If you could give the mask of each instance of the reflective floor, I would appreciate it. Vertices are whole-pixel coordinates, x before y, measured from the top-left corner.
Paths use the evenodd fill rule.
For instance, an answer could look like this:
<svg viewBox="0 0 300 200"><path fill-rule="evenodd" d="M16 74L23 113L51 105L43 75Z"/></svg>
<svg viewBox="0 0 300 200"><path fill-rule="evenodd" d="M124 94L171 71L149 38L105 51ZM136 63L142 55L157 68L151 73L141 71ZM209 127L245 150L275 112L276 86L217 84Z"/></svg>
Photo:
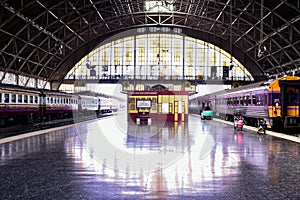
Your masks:
<svg viewBox="0 0 300 200"><path fill-rule="evenodd" d="M292 142L267 135L258 135L252 131L234 132L232 126L212 120L208 121L202 121L196 116L189 116L189 121L184 123L164 124L165 123L138 126L132 123L127 123L116 117L106 118L69 128L0 145L0 187L1 199L214 199L300 199L299 185L300 181L300 147L299 143Z"/></svg>

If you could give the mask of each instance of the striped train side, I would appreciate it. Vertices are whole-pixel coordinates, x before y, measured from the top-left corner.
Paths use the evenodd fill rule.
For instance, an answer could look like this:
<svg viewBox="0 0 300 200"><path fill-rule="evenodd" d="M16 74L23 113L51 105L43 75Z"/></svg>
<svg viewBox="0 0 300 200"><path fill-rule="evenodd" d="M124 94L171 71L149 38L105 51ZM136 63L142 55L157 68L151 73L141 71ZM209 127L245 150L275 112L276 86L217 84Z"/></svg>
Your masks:
<svg viewBox="0 0 300 200"><path fill-rule="evenodd" d="M266 82L260 82L243 86L206 95L200 96L190 100L190 112L199 114L200 111L207 105L214 111L214 115L229 121L233 121L233 117L236 115L242 115L249 124L256 125L258 120L262 119L266 120L268 127L273 129L292 128L300 128L299 105L300 77L292 76L287 76Z"/></svg>
<svg viewBox="0 0 300 200"><path fill-rule="evenodd" d="M71 94L57 91L36 89L32 88L26 88L18 86L5 84L0 84L0 127L9 126L17 124L24 124L33 122L50 121L54 119L75 118L85 116L93 116L97 117L102 116L103 113L112 113L113 111L118 112L112 104L111 98L105 97L99 97L92 94Z"/></svg>

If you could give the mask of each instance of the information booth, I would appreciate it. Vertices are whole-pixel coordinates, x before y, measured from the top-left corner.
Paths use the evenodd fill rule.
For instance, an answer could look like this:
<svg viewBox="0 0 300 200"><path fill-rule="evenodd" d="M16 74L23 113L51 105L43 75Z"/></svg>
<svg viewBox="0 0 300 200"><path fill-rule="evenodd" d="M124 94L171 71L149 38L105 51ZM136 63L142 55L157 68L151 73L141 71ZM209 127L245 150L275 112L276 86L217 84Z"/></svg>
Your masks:
<svg viewBox="0 0 300 200"><path fill-rule="evenodd" d="M137 91L128 93L128 113L131 120L139 124L152 122L159 121L163 122L168 121L168 122L175 121L186 121L188 113L188 92L184 91Z"/></svg>

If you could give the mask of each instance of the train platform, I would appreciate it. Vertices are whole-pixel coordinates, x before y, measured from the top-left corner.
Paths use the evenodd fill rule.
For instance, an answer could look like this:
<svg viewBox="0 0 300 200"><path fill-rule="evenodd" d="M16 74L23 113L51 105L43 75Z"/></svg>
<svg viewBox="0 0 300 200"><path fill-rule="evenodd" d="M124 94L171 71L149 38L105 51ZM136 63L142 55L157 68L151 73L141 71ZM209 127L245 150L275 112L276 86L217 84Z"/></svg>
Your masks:
<svg viewBox="0 0 300 200"><path fill-rule="evenodd" d="M133 123L126 123L117 116L109 117L82 123L6 138L0 140L0 185L1 199L206 199L246 199L277 199L300 199L299 183L300 179L300 148L299 141L280 138L275 133L264 135L256 134L256 130L246 129L235 132L232 125L218 120L201 120L199 116L189 115L189 122L142 125L137 125Z"/></svg>

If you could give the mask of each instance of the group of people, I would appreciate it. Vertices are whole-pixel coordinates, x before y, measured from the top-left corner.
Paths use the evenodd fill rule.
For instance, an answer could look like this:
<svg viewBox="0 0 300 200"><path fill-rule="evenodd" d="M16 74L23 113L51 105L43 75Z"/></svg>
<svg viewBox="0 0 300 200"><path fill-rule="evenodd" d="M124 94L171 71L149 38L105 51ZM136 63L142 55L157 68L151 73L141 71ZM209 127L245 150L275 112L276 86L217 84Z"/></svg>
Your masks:
<svg viewBox="0 0 300 200"><path fill-rule="evenodd" d="M239 116L234 116L234 130L238 130L242 131L243 127L245 123L245 122L242 116L241 115ZM261 133L266 134L266 127L267 129L266 121L263 119L259 119L261 120L258 120L257 128L258 127L257 133L259 134Z"/></svg>

